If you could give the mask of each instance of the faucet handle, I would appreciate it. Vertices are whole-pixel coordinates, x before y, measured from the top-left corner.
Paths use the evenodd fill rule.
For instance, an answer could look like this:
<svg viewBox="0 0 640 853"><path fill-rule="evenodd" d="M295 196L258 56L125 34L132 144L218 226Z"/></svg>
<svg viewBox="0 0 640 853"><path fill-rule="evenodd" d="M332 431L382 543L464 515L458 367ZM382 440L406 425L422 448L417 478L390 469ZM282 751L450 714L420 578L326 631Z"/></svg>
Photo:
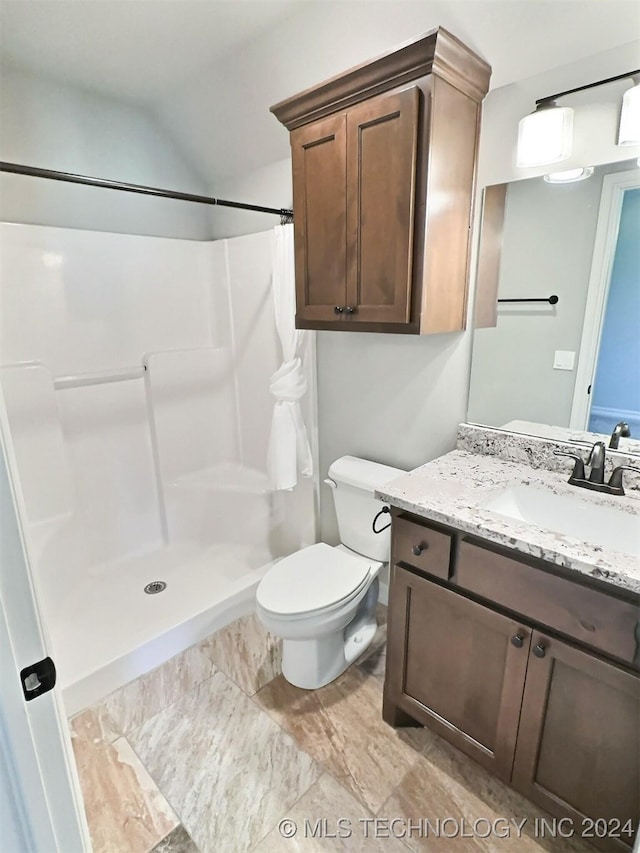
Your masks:
<svg viewBox="0 0 640 853"><path fill-rule="evenodd" d="M616 493L620 495L624 495L623 482L623 477L622 472L626 470L634 471L640 474L640 467L621 465L614 469L609 480L609 487L616 490Z"/></svg>
<svg viewBox="0 0 640 853"><path fill-rule="evenodd" d="M585 476L584 461L579 455L568 452L558 451L554 451L554 455L567 457L573 459L575 462L574 468L569 481L576 479L584 480Z"/></svg>

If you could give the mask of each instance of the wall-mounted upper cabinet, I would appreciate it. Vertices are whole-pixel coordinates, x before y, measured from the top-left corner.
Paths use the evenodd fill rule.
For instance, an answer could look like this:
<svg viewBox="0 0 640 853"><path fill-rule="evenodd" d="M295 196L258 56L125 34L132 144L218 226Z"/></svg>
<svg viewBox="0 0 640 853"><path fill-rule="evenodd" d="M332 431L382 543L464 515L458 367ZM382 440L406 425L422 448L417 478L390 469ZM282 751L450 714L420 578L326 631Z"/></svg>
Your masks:
<svg viewBox="0 0 640 853"><path fill-rule="evenodd" d="M465 325L471 218L481 102L488 88L491 67L441 27L415 41L271 107L272 112L291 131L296 255L297 328L425 334L463 330Z"/></svg>

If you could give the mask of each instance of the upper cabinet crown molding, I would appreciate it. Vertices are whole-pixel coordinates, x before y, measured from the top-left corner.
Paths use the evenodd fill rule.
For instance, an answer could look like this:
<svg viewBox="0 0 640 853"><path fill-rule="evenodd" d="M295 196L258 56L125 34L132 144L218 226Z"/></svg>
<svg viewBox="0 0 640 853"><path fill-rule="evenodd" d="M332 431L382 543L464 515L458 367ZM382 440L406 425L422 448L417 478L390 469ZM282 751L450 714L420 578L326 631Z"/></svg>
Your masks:
<svg viewBox="0 0 640 853"><path fill-rule="evenodd" d="M272 106L270 110L281 123L291 130L341 110L379 94L430 74L435 74L477 102L481 102L488 90L492 68L447 30L440 27L372 60L364 63Z"/></svg>

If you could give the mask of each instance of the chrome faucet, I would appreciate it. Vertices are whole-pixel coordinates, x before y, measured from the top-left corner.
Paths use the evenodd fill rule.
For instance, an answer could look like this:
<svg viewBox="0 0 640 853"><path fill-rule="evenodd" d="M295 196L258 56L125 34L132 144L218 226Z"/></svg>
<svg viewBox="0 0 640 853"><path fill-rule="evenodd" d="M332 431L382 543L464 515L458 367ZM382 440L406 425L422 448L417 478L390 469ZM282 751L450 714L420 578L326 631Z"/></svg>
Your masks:
<svg viewBox="0 0 640 853"><path fill-rule="evenodd" d="M609 449L618 449L619 445L619 441L621 437L629 437L631 434L628 423L622 421L617 423L612 432L609 444Z"/></svg>
<svg viewBox="0 0 640 853"><path fill-rule="evenodd" d="M615 468L608 482L604 482L604 476L606 456L605 442L599 441L593 445L586 465L590 467L588 480L585 471L585 462L579 455L561 451L554 451L554 455L571 457L575 462L573 470L568 483L579 487L620 496L625 494L623 486L623 470L629 470L640 473L640 468L622 465Z"/></svg>

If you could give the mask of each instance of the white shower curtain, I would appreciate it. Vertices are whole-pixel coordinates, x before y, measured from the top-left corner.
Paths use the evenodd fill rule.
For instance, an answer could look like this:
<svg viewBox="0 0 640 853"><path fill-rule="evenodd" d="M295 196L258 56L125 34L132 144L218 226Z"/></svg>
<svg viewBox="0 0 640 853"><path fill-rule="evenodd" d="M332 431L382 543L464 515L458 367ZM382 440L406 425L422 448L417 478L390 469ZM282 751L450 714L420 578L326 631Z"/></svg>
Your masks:
<svg viewBox="0 0 640 853"><path fill-rule="evenodd" d="M271 377L270 390L276 401L274 408L268 450L268 472L273 490L291 490L296 486L299 474L309 478L313 473L312 455L299 401L306 394L307 382L303 371L301 355L306 333L295 329L295 286L293 225L276 226L274 233L273 296L276 326L282 347L283 363Z"/></svg>

